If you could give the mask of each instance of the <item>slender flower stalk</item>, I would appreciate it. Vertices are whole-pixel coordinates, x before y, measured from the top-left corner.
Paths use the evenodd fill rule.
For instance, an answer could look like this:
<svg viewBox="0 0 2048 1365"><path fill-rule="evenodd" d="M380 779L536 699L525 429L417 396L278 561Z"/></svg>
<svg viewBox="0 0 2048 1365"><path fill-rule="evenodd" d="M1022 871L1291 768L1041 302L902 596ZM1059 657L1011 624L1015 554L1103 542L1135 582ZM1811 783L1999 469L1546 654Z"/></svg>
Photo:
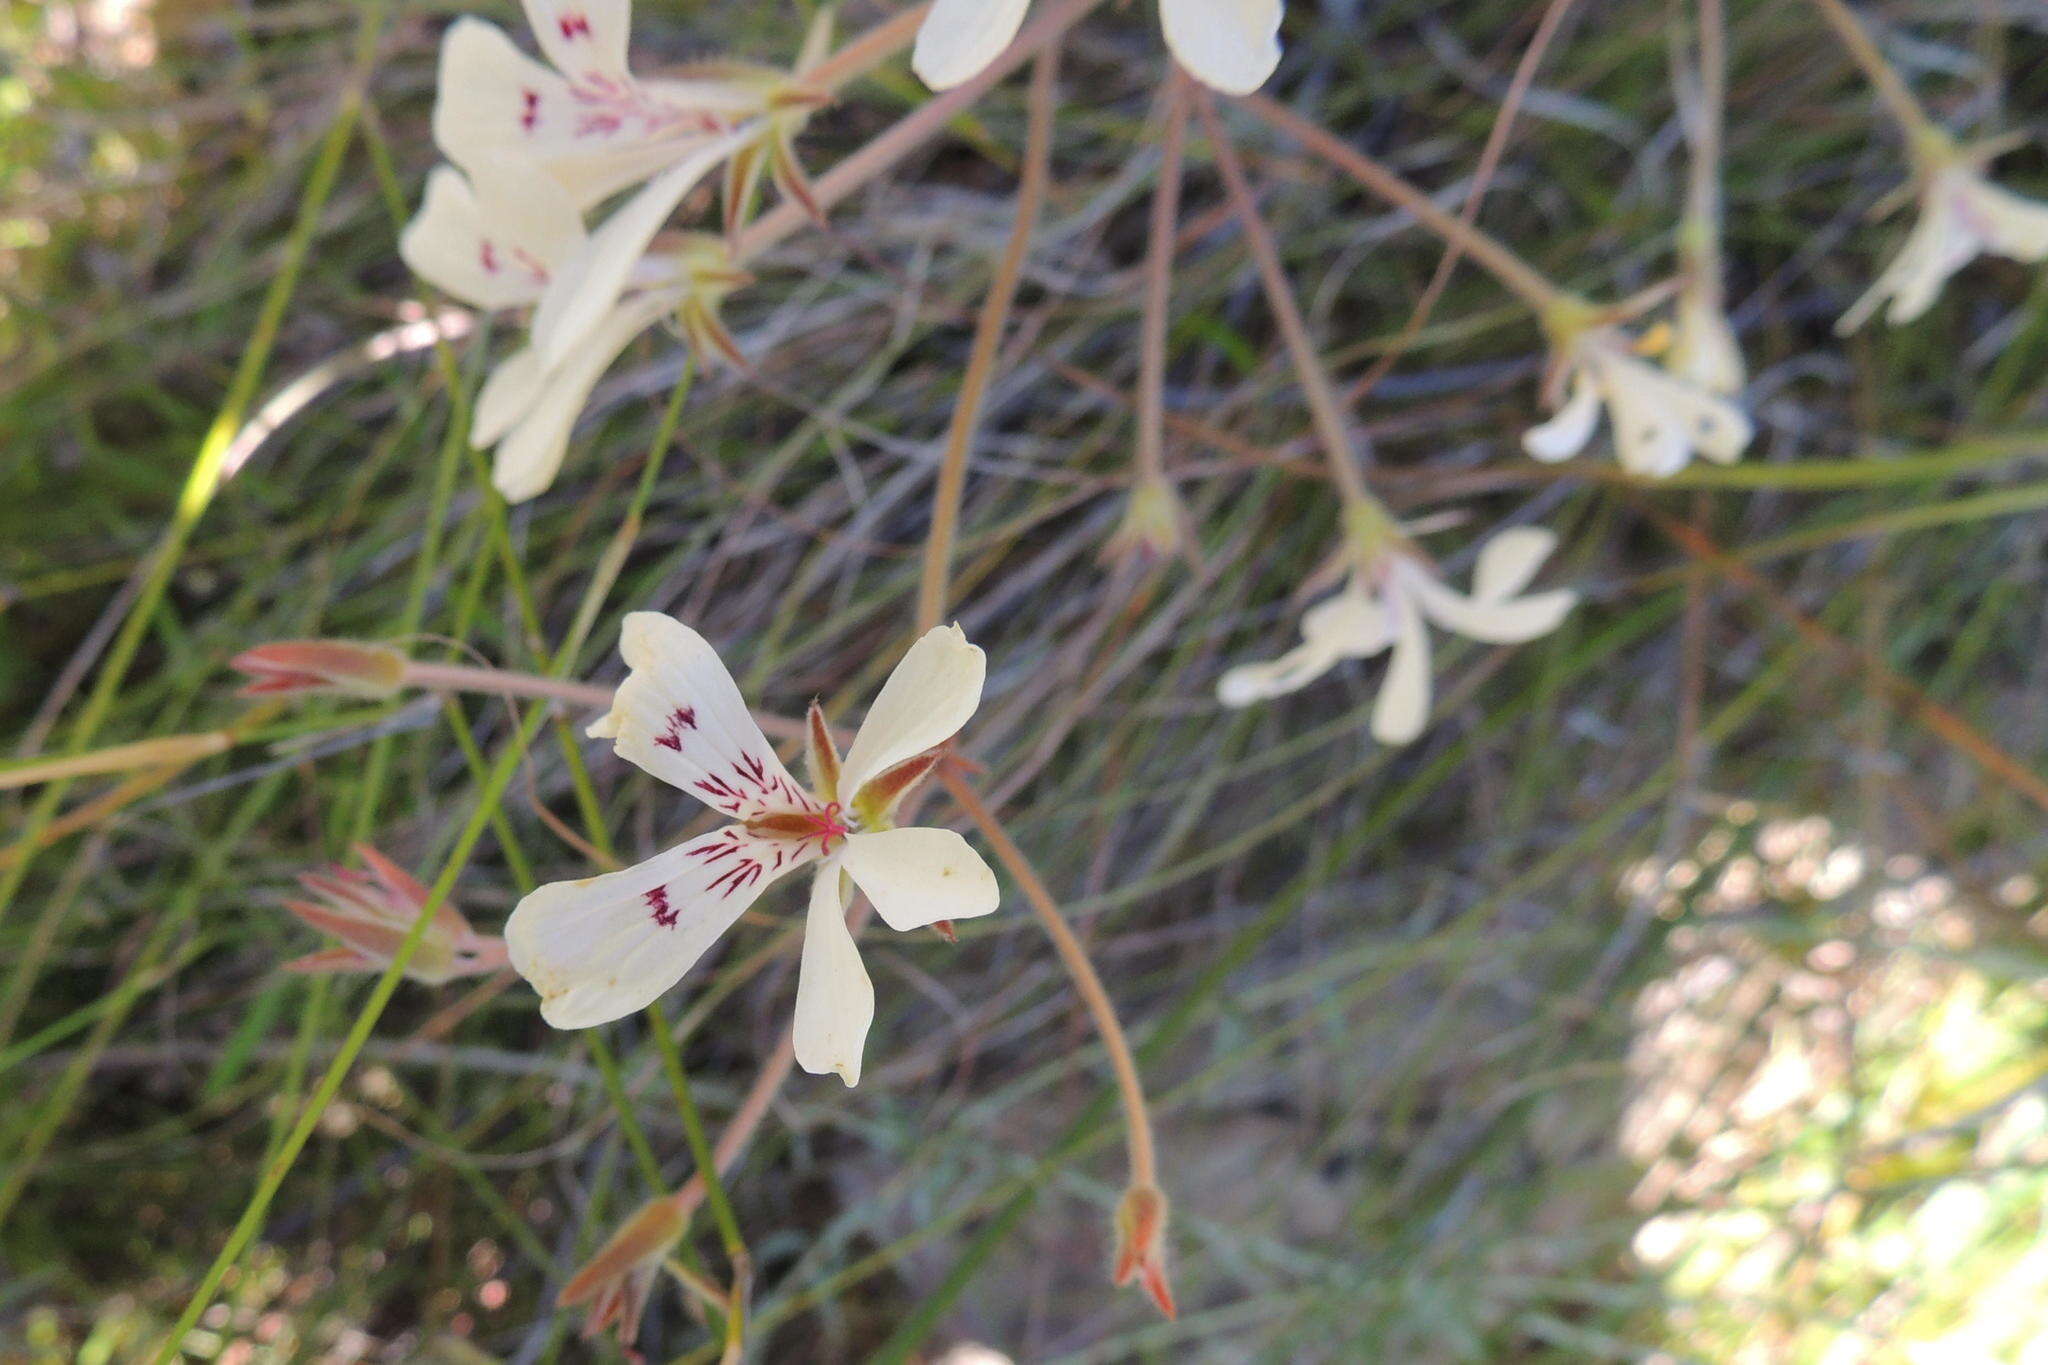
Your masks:
<svg viewBox="0 0 2048 1365"><path fill-rule="evenodd" d="M1134 557L1155 562L1177 552L1192 554L1193 540L1186 513L1164 464L1165 382L1173 258L1176 251L1189 97L1188 78L1175 66L1163 84L1160 166L1150 209L1140 336L1140 369L1134 461L1136 473L1123 523L1109 541L1107 559Z"/></svg>
<svg viewBox="0 0 2048 1365"><path fill-rule="evenodd" d="M1171 1319L1177 1312L1159 1255L1165 1220L1164 1196L1159 1194L1157 1156L1142 1080L1114 1006L1085 950L1030 862L1003 825L953 764L940 764L939 778L1019 886L1053 944L1091 1017L1111 1064L1124 1114L1129 1176L1126 1202L1138 1191L1151 1192L1137 1197L1155 1206L1139 1240L1122 1234L1115 1278L1120 1285L1142 1270L1142 1282L1162 1312Z"/></svg>
<svg viewBox="0 0 2048 1365"><path fill-rule="evenodd" d="M1669 370L1715 394L1740 394L1746 380L1745 365L1725 308L1724 265L1721 246L1723 219L1721 167L1726 85L1725 17L1721 0L1698 0L1698 81L1682 113L1690 155L1685 206L1675 238L1682 279L1674 307L1674 337L1667 358Z"/></svg>
<svg viewBox="0 0 2048 1365"><path fill-rule="evenodd" d="M1576 0L1549 0L1527 47L1518 62L1482 150L1458 216L1467 226L1474 226L1516 122L1516 118L1543 61ZM1445 250L1403 328L1376 363L1350 389L1349 398L1354 405L1360 404L1390 373L1429 319L1465 253L1461 238L1445 243Z"/></svg>
<svg viewBox="0 0 2048 1365"><path fill-rule="evenodd" d="M1012 229L980 310L959 395L954 406L934 488L931 526L926 539L916 621L920 634L935 627L943 617L957 523L965 486L967 457L980 422L983 403L993 376L1023 267L1047 189L1057 98L1057 48L1049 46L1034 62L1024 156Z"/></svg>
<svg viewBox="0 0 2048 1365"><path fill-rule="evenodd" d="M405 689L555 700L579 707L609 708L615 688L543 675L490 667L414 661L388 646L344 641L284 641L257 647L235 658L231 666L255 678L239 695L268 697L288 693L351 695L373 699L391 696ZM755 711L754 718L764 732L782 739L802 739L809 733L805 720ZM315 657L328 661L326 671L311 671L304 662ZM0 787L6 786L11 770L0 770Z"/></svg>
<svg viewBox="0 0 2048 1365"><path fill-rule="evenodd" d="M931 7L931 0L920 0L885 19L810 67L805 74L807 85L821 93L836 94L855 81L866 76L912 45L917 31Z"/></svg>
<svg viewBox="0 0 2048 1365"><path fill-rule="evenodd" d="M1901 76L1884 55L1861 20L1844 0L1810 0L1823 18L1836 32L1851 58L1871 82L1878 95L1911 144L1928 137L1940 138L1944 136Z"/></svg>
<svg viewBox="0 0 2048 1365"><path fill-rule="evenodd" d="M812 188L818 211L825 212L876 179L947 128L993 86L1060 39L1077 22L1100 4L1103 0L1050 0L1022 35L975 78L930 99L815 179ZM732 248L735 261L744 266L813 222L813 215L802 205L783 203L742 229Z"/></svg>
<svg viewBox="0 0 2048 1365"><path fill-rule="evenodd" d="M1308 332L1272 234L1262 218L1235 147L1215 111L1213 100L1203 92L1195 102L1247 245L1259 273L1266 300L1288 350L1335 485L1347 509L1368 508L1391 522L1391 515L1367 487L1360 471L1342 404Z"/></svg>
<svg viewBox="0 0 2048 1365"><path fill-rule="evenodd" d="M1239 96L1236 103L1266 123L1281 130L1388 201L1409 212L1443 240L1453 242L1533 310L1543 315L1571 298L1499 240L1437 205L1430 197L1378 161L1283 104L1263 95Z"/></svg>
<svg viewBox="0 0 2048 1365"><path fill-rule="evenodd" d="M1340 591L1303 614L1304 644L1273 661L1234 667L1219 679L1218 696L1228 706L1242 706L1297 690L1342 660L1390 653L1390 665L1372 716L1372 733L1385 744L1408 743L1423 733L1430 712L1432 689L1426 619L1476 638L1504 644L1524 641L1553 629L1576 599L1566 592L1519 596L1555 544L1547 532L1523 527L1498 537L1486 547L1470 598L1450 590L1383 503L1368 491L1351 453L1349 431L1333 386L1311 341L1269 230L1259 214L1239 158L1209 100L1198 104L1226 186L1305 392L1333 479L1343 500L1343 542L1330 571L1344 581Z"/></svg>

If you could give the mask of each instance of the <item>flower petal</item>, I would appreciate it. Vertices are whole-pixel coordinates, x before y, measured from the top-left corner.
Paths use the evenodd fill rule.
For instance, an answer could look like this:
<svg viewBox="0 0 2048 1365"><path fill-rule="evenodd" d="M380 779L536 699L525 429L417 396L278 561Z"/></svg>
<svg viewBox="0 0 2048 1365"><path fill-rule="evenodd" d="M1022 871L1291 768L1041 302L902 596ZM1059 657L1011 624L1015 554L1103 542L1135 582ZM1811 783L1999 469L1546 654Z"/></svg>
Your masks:
<svg viewBox="0 0 2048 1365"><path fill-rule="evenodd" d="M1983 225L1986 249L2000 255L2023 262L2037 262L2048 258L2048 204L2022 197L1995 185L1979 180L1974 183L1969 200L1970 208Z"/></svg>
<svg viewBox="0 0 2048 1365"><path fill-rule="evenodd" d="M1282 16L1282 0L1160 0L1161 21L1166 41L1177 61L1192 75L1209 87L1231 94L1248 94L1262 86L1277 67L1281 54L1278 33Z"/></svg>
<svg viewBox="0 0 2048 1365"><path fill-rule="evenodd" d="M675 984L768 885L785 873L814 859L815 851L786 840L760 839L735 825L711 831L630 868L591 878L543 885L521 900L505 926L510 964L540 993L542 1016L556 1028L582 1028L614 1020L642 1008Z"/></svg>
<svg viewBox="0 0 2048 1365"><path fill-rule="evenodd" d="M1482 600L1498 600L1511 597L1524 590L1556 547L1557 535L1542 526L1520 526L1504 530L1489 538L1479 551L1473 577L1473 597Z"/></svg>
<svg viewBox="0 0 2048 1365"><path fill-rule="evenodd" d="M759 93L714 82L635 81L614 77L572 81L523 53L501 29L480 19L463 18L444 35L433 124L434 141L450 160L470 171L493 164L532 166L562 186L577 209L585 208L668 167L694 143L729 129L739 114L759 110Z"/></svg>
<svg viewBox="0 0 2048 1365"><path fill-rule="evenodd" d="M793 1050L799 1065L812 1074L837 1073L849 1088L860 1080L864 1040L874 1015L873 987L845 921L839 861L834 858L821 867L813 882L800 962L793 1031Z"/></svg>
<svg viewBox="0 0 2048 1365"><path fill-rule="evenodd" d="M515 156L544 157L551 127L562 122L573 103L567 80L521 52L506 33L491 22L467 16L457 20L443 35L432 124L434 142L451 161L466 167Z"/></svg>
<svg viewBox="0 0 2048 1365"><path fill-rule="evenodd" d="M1525 642L1554 630L1577 601L1577 593L1565 589L1525 596L1488 599L1468 598L1432 578L1425 580L1419 575L1411 588L1429 621L1466 637L1486 643L1509 644Z"/></svg>
<svg viewBox="0 0 2048 1365"><path fill-rule="evenodd" d="M1288 694L1306 686L1341 661L1342 655L1327 643L1305 642L1271 661L1238 665L1223 673L1217 683L1217 699L1225 706L1236 708Z"/></svg>
<svg viewBox="0 0 2048 1365"><path fill-rule="evenodd" d="M939 828L913 827L850 835L842 853L843 866L890 928L905 932L941 921L973 918L993 912L1001 901L996 878L980 855L956 832Z"/></svg>
<svg viewBox="0 0 2048 1365"><path fill-rule="evenodd" d="M1619 461L1628 470L1649 477L1666 477L1684 467L1695 450L1724 464L1740 457L1755 432L1749 418L1733 402L1695 386L1623 351L1618 345L1598 345L1588 355L1607 402Z"/></svg>
<svg viewBox="0 0 2048 1365"><path fill-rule="evenodd" d="M686 193L739 144L739 137L725 136L700 143L647 184L614 213L557 270L536 311L532 326L532 341L550 368L561 364L584 343L617 304L654 237Z"/></svg>
<svg viewBox="0 0 2048 1365"><path fill-rule="evenodd" d="M1428 638L1416 605L1401 594L1389 594L1388 607L1394 622L1395 634L1389 666L1374 707L1371 723L1372 734L1384 744L1405 744L1417 738L1427 726L1432 694L1431 657Z"/></svg>
<svg viewBox="0 0 2048 1365"><path fill-rule="evenodd" d="M978 707L987 665L983 651L969 642L957 624L933 628L914 643L884 683L844 759L840 788L843 797L856 800L864 783L893 765L946 741L958 732Z"/></svg>
<svg viewBox="0 0 2048 1365"><path fill-rule="evenodd" d="M440 166L430 174L420 210L400 236L400 255L415 274L456 298L481 308L494 309L533 303L541 297L555 264L574 253L584 236L579 215L565 195L548 186L513 190L494 177L468 178L451 166Z"/></svg>
<svg viewBox="0 0 2048 1365"><path fill-rule="evenodd" d="M1310 607L1303 615L1301 628L1305 641L1327 647L1339 658L1364 658L1382 652L1392 640L1392 624L1386 608L1376 597L1353 581L1339 592Z"/></svg>
<svg viewBox="0 0 2048 1365"><path fill-rule="evenodd" d="M588 728L592 738L613 738L616 754L735 820L746 821L770 814L812 810L815 804L787 772L752 717L737 686L713 648L696 631L668 616L654 611L627 614L622 626L621 653L631 671L616 691L611 711Z"/></svg>
<svg viewBox="0 0 2048 1365"><path fill-rule="evenodd" d="M915 42L912 65L915 72L931 89L942 90L961 84L986 68L1016 37L1030 0L936 0L921 26Z"/></svg>
<svg viewBox="0 0 2048 1365"><path fill-rule="evenodd" d="M557 69L571 78L599 83L607 80L622 81L630 80L626 62L630 34L631 0L524 0L524 8L538 44Z"/></svg>
<svg viewBox="0 0 2048 1365"><path fill-rule="evenodd" d="M1886 305L1886 319L1900 325L1918 318L1933 304L1949 278L1979 253L1984 243L1960 211L1964 190L1952 177L1960 172L1949 172L1937 177L1922 201L1921 214L1898 253L1864 295L1836 322L1839 336L1855 332L1881 306Z"/></svg>
<svg viewBox="0 0 2048 1365"><path fill-rule="evenodd" d="M485 449L495 444L516 424L534 408L547 379L537 353L528 345L508 355L494 367L479 392L471 422L470 439L473 448Z"/></svg>
<svg viewBox="0 0 2048 1365"><path fill-rule="evenodd" d="M599 378L631 341L675 305L674 294L641 295L620 305L591 331L580 349L559 367L544 370L537 356L528 370L522 362L522 374L533 374L538 387L529 404L499 442L493 466L493 483L509 502L519 503L539 495L552 484L565 457L574 426ZM508 406L513 394L506 388ZM472 440L484 443L475 433Z"/></svg>
<svg viewBox="0 0 2048 1365"><path fill-rule="evenodd" d="M1582 368L1575 374L1569 399L1550 419L1527 430L1523 437L1524 450L1533 457L1544 462L1562 461L1580 452L1591 438L1599 417L1599 394L1589 375Z"/></svg>

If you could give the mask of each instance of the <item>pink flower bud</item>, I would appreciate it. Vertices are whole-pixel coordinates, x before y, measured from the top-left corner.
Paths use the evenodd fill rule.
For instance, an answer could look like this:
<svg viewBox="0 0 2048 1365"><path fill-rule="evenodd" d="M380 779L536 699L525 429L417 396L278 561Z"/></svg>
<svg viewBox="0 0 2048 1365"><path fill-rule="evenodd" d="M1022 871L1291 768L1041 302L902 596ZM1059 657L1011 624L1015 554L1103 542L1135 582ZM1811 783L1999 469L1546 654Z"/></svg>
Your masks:
<svg viewBox="0 0 2048 1365"><path fill-rule="evenodd" d="M285 907L304 924L339 941L340 945L287 962L287 970L302 973L379 972L389 965L429 898L428 889L369 845L358 845L356 851L369 872L338 867L299 875L300 884L313 900L288 900ZM440 984L459 977L482 974L506 965L506 951L501 939L476 933L459 911L445 901L437 909L404 975L425 984Z"/></svg>
<svg viewBox="0 0 2048 1365"><path fill-rule="evenodd" d="M1167 1199L1155 1185L1134 1185L1127 1189L1116 1211L1117 1241L1112 1279L1120 1287L1137 1278L1163 1314L1170 1320L1178 1315L1164 1265L1164 1235L1168 1217Z"/></svg>
<svg viewBox="0 0 2048 1365"><path fill-rule="evenodd" d="M239 696L254 697L295 693L327 693L377 699L393 695L402 684L407 660L400 652L387 646L335 640L273 642L244 652L231 661L231 667L250 676L252 681L240 689Z"/></svg>
<svg viewBox="0 0 2048 1365"><path fill-rule="evenodd" d="M685 1231L686 1217L672 1197L660 1197L639 1209L564 1286L557 1298L558 1307L587 1306L583 1335L593 1338L612 1330L623 1347L629 1347L635 1338L655 1280L664 1260Z"/></svg>

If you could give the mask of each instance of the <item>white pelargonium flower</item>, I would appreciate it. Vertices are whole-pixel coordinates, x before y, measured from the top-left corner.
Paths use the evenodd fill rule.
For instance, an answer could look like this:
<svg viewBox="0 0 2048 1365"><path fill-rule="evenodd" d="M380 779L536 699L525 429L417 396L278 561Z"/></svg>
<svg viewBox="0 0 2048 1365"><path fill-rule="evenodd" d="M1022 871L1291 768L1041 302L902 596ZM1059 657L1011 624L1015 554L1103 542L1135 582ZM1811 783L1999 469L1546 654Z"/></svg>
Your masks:
<svg viewBox="0 0 2048 1365"><path fill-rule="evenodd" d="M1696 452L1719 463L1731 463L1740 458L1755 433L1750 419L1733 401L1696 380L1671 373L1639 357L1626 335L1612 325L1598 324L1569 329L1559 350L1559 367L1554 377L1570 394L1550 419L1524 433L1523 446L1532 457L1548 462L1561 461L1583 450L1595 432L1603 404L1611 418L1619 463L1631 472L1658 479L1682 470Z"/></svg>
<svg viewBox="0 0 2048 1365"><path fill-rule="evenodd" d="M506 162L533 167L558 181L578 208L588 207L671 166L701 143L721 137L764 110L769 89L757 81L712 73L701 79L640 79L628 71L631 0L524 0L524 9L546 63L525 56L503 31L485 20L463 17L444 34L433 123L434 140L449 159L472 173Z"/></svg>
<svg viewBox="0 0 2048 1365"><path fill-rule="evenodd" d="M1303 643L1275 660L1230 668L1218 682L1218 697L1226 706L1239 707L1299 690L1343 660L1369 657L1391 650L1388 669L1375 703L1371 724L1373 736L1390 745L1410 742L1424 732L1431 706L1432 678L1427 622L1478 641L1502 644L1521 643L1553 631L1576 601L1574 591L1556 590L1521 596L1555 546L1555 535L1538 527L1511 528L1492 537L1480 551L1469 597L1448 587L1431 564L1402 536L1382 534L1372 538L1379 548L1350 570L1340 591L1309 608L1302 618Z"/></svg>
<svg viewBox="0 0 2048 1365"><path fill-rule="evenodd" d="M653 236L679 197L711 170L723 152L723 143L698 148L653 181L592 235L563 191L499 161L468 174L444 165L430 174L421 210L401 236L400 255L417 274L459 300L490 310L537 304L532 342L500 362L479 395L470 438L478 449L496 448L492 480L507 501L529 500L551 485L564 459L573 427L598 380L635 337L662 318L676 316L690 335L708 329L717 335L716 302L743 277L725 261L722 246L703 238L687 238L673 249L649 251Z"/></svg>
<svg viewBox="0 0 2048 1365"><path fill-rule="evenodd" d="M844 918L847 882L860 889L891 928L906 930L993 912L1000 898L993 872L960 835L944 829L893 826L899 803L939 760L934 750L958 731L978 706L986 665L957 626L933 629L915 643L885 683L843 762L815 705L811 713L811 786L800 785L785 769L751 717L735 682L703 637L668 616L642 612L626 617L620 649L631 670L607 715L590 727L592 736L614 739L616 753L728 817L732 822L623 871L541 887L520 901L505 928L511 963L539 992L546 1021L559 1028L591 1027L639 1010L671 987L774 880L815 863L795 1004L794 1053L804 1069L858 1082L863 1042L874 1011L873 989Z"/></svg>
<svg viewBox="0 0 2048 1365"><path fill-rule="evenodd" d="M2048 259L2048 204L2021 197L1988 181L1984 166L1997 148L1960 149L1938 135L1928 134L1915 154L1919 217L1901 249L1871 287L1839 320L1836 331L1843 336L1856 331L1882 306L1889 323L1909 322L1928 310L1950 277L1979 254L1999 255L2030 264Z"/></svg>
<svg viewBox="0 0 2048 1365"><path fill-rule="evenodd" d="M1263 85L1277 66L1281 52L1278 35L1283 9L1282 0L1158 0L1162 27L1170 50L1181 66L1204 84L1228 94L1246 94ZM1030 0L936 0L918 33L913 58L914 71L934 90L957 86L984 70L1016 38Z"/></svg>

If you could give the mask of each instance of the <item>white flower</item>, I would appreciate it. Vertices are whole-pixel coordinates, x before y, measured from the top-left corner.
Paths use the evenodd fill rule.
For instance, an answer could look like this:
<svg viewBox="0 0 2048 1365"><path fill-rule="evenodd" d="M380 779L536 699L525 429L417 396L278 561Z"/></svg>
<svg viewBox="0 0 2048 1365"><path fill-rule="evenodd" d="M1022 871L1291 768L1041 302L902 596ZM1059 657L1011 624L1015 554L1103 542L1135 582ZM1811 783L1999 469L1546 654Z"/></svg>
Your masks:
<svg viewBox="0 0 2048 1365"><path fill-rule="evenodd" d="M1922 153L1918 197L1919 217L1901 249L1872 286L1840 319L1835 330L1844 336L1858 329L1882 306L1887 320L1897 325L1916 319L1931 306L1949 278L1979 254L1994 254L2029 263L2048 259L2048 205L2018 196L1988 181L1982 164L1989 151L1970 151L1941 144Z"/></svg>
<svg viewBox="0 0 2048 1365"><path fill-rule="evenodd" d="M1581 328L1563 349L1561 378L1569 385L1569 397L1549 420L1525 432L1522 444L1530 455L1545 462L1564 460L1582 450L1595 432L1603 403L1612 421L1619 462L1628 470L1649 477L1666 477L1682 469L1696 452L1720 463L1737 461L1755 433L1750 419L1730 400L1689 379L1666 372L1636 355L1627 338L1613 326L1598 325Z"/></svg>
<svg viewBox="0 0 2048 1365"><path fill-rule="evenodd" d="M504 162L495 162L468 175L444 165L430 175L422 208L401 237L400 255L417 274L456 298L486 309L537 305L532 342L501 361L480 392L470 438L479 450L496 446L492 480L507 501L520 502L544 492L560 469L574 424L601 375L636 336L664 317L678 316L688 332L708 330L723 338L716 325L716 302L741 276L724 262L722 246L694 237L669 250L649 252L649 244L676 201L717 163L725 142L697 149L654 180L593 234L586 233L572 203L552 182L535 183Z"/></svg>
<svg viewBox="0 0 2048 1365"><path fill-rule="evenodd" d="M1161 23L1169 47L1180 65L1205 84L1226 93L1245 94L1257 89L1270 77L1280 58L1278 35L1283 0L1159 0ZM1030 0L936 0L918 33L913 59L914 70L934 90L958 86L983 70L1012 42L1019 29Z"/></svg>
<svg viewBox="0 0 2048 1365"><path fill-rule="evenodd" d="M956 832L892 826L897 805L938 759L931 751L955 734L979 705L985 659L956 626L933 629L914 644L882 688L843 763L815 706L811 726L812 787L801 786L785 769L751 717L731 676L701 636L666 615L642 612L626 617L620 649L630 668L609 714L590 727L591 735L613 739L618 754L733 820L624 871L541 887L519 902L505 929L511 963L540 993L544 1018L558 1028L598 1025L640 1009L671 987L771 882L800 867L817 863L799 972L794 1035L796 1060L809 1072L836 1072L851 1086L859 1080L862 1045L873 1014L873 990L844 917L846 880L866 894L883 920L898 931L990 913L999 902L995 876Z"/></svg>
<svg viewBox="0 0 2048 1365"><path fill-rule="evenodd" d="M523 0L527 17L547 63L528 57L496 26L476 18L459 19L444 35L433 121L435 142L449 159L472 174L498 163L531 166L560 182L577 208L585 208L670 166L699 144L722 136L763 110L767 90L759 82L713 74L703 79L636 79L626 66L631 0Z"/></svg>
<svg viewBox="0 0 2048 1365"><path fill-rule="evenodd" d="M1426 621L1478 641L1503 644L1524 642L1554 630L1577 599L1575 593L1562 589L1520 597L1554 547L1555 535L1539 527L1507 529L1489 540L1479 553L1470 597L1454 592L1405 540L1382 537L1380 549L1348 575L1341 591L1310 608L1302 618L1303 643L1274 661L1233 667L1219 679L1218 696L1225 705L1239 707L1298 690L1343 660L1370 657L1391 649L1389 666L1374 707L1371 732L1385 744L1408 743L1423 733L1431 705L1432 682Z"/></svg>

